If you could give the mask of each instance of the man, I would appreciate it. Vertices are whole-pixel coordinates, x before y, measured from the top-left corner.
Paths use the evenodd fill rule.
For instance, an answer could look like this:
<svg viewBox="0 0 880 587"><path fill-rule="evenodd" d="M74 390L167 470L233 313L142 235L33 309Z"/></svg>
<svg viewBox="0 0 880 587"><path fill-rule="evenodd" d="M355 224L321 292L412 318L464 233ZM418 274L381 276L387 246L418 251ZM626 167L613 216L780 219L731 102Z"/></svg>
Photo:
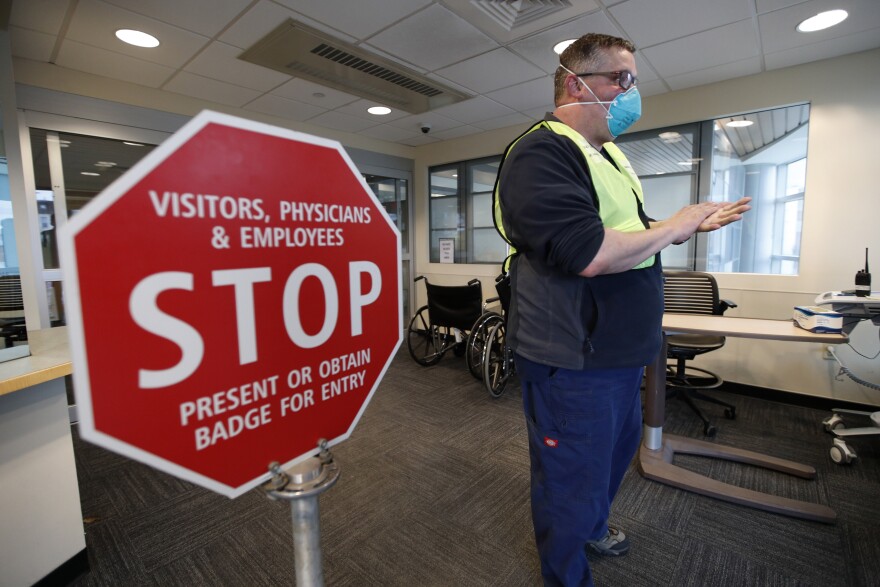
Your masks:
<svg viewBox="0 0 880 587"><path fill-rule="evenodd" d="M705 203L687 206L665 221L649 220L643 209L641 184L623 154L612 142L642 113L632 44L624 39L589 33L564 50L555 77L555 111L507 147L496 188L496 226L517 251L510 268L512 299L508 322L508 341L513 350L522 385L530 448L532 517L545 585L593 585L586 550L611 556L627 553L630 541L620 529L607 525L610 506L639 443L641 430L640 385L643 369L660 350L663 301L659 252L670 244L683 242L699 231L710 231L737 220L748 208L748 197L733 204Z"/></svg>

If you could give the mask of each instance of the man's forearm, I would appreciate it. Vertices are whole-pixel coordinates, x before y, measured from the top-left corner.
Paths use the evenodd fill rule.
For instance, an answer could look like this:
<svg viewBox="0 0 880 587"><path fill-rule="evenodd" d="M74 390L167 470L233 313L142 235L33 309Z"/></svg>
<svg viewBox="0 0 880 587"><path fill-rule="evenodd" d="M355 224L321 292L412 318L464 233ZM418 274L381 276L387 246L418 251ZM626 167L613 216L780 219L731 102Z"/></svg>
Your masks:
<svg viewBox="0 0 880 587"><path fill-rule="evenodd" d="M593 260L580 272L581 276L590 277L627 271L674 242L676 236L672 230L664 226L662 222L652 222L650 230L626 233L606 228L602 244Z"/></svg>

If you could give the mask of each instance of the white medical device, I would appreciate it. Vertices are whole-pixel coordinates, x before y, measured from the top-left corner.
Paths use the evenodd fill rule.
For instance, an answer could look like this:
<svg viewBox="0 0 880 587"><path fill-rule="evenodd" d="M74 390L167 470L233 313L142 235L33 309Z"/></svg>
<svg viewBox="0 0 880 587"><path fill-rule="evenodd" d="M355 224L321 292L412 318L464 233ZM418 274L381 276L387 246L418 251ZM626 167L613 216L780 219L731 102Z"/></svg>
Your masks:
<svg viewBox="0 0 880 587"><path fill-rule="evenodd" d="M843 409L832 409L833 415L823 421L824 428L836 436L830 451L831 458L838 464L847 464L857 457L856 453L844 442L843 437L855 436L880 435L880 411L871 412ZM880 292L874 290L867 296L857 296L855 291L833 292L823 292L814 301L816 306L828 306L843 317L842 330L848 336L859 322L867 319L880 328ZM840 360L834 352L833 347L829 346L829 351L840 367L840 372L860 384L879 391L880 385L866 381L853 374ZM850 414L868 417L872 425L865 427L847 429L844 421L840 414Z"/></svg>

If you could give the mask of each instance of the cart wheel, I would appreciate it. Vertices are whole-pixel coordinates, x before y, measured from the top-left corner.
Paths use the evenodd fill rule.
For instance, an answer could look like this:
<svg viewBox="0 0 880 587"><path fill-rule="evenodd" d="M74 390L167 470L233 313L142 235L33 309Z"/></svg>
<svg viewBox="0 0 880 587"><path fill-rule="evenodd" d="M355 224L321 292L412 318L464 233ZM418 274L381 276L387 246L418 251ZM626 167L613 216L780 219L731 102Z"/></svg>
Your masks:
<svg viewBox="0 0 880 587"><path fill-rule="evenodd" d="M711 438L715 437L717 433L717 428L713 425L707 422L704 426L704 435Z"/></svg>
<svg viewBox="0 0 880 587"><path fill-rule="evenodd" d="M835 439L833 445L830 450L830 455L833 461L838 464L850 464L857 456L855 452L841 439Z"/></svg>
<svg viewBox="0 0 880 587"><path fill-rule="evenodd" d="M419 365L426 366L436 364L442 358L444 349L438 327L430 324L428 306L423 306L413 317L407 329L407 344L410 355Z"/></svg>
<svg viewBox="0 0 880 587"><path fill-rule="evenodd" d="M837 414L835 414L823 420L822 424L827 432L832 432L833 430L845 428L845 423L841 417Z"/></svg>

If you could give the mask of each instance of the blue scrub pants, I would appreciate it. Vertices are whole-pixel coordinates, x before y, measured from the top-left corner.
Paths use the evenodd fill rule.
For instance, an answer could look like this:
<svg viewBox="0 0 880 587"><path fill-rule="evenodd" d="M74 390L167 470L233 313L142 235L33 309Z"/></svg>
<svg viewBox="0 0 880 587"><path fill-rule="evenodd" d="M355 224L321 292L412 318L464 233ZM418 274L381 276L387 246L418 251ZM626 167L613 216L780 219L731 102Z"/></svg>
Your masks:
<svg viewBox="0 0 880 587"><path fill-rule="evenodd" d="M531 466L531 501L533 523L545 586L592 586L593 582L586 554L586 541L602 539L606 532L610 507L626 471L640 443L641 423L640 386L643 368L570 370L538 364L517 355L515 360L522 387L524 410L528 429Z"/></svg>

